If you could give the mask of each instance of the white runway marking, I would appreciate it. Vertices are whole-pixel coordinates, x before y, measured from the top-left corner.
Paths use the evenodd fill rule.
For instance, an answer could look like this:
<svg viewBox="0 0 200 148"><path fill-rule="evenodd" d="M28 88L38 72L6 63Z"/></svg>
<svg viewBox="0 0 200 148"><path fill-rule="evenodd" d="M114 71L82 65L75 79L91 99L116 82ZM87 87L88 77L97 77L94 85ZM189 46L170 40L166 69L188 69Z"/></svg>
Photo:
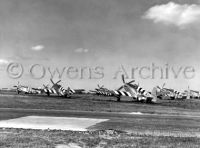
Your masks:
<svg viewBox="0 0 200 148"><path fill-rule="evenodd" d="M94 125L98 123L107 121L109 119L103 119L85 118L66 117L58 117L40 116L26 116L28 117L24 117L13 119L8 120L0 121L0 127L5 128L14 128L33 129L39 129L46 130L44 129L57 130L63 130L82 131L87 131L87 128Z"/></svg>
<svg viewBox="0 0 200 148"><path fill-rule="evenodd" d="M131 114L142 115L144 113L138 112L130 112L132 113L128 113Z"/></svg>
<svg viewBox="0 0 200 148"><path fill-rule="evenodd" d="M81 148L81 147L74 143L70 143L67 145L60 144L55 147L56 148Z"/></svg>

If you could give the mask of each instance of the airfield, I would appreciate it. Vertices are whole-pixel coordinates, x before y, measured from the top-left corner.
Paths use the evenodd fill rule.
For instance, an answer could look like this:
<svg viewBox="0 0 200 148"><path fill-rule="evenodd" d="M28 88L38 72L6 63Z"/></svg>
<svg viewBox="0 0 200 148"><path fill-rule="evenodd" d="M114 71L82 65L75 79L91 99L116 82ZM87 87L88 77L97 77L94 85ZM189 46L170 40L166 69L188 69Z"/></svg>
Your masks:
<svg viewBox="0 0 200 148"><path fill-rule="evenodd" d="M75 94L70 98L64 98L55 96L35 95L18 95L14 93L0 93L0 143L1 147L200 147L200 100L196 99L182 100L158 100L158 102L154 104L145 104L133 101L131 98L122 97L121 102L116 102L116 98L110 97L105 97L88 94Z"/></svg>

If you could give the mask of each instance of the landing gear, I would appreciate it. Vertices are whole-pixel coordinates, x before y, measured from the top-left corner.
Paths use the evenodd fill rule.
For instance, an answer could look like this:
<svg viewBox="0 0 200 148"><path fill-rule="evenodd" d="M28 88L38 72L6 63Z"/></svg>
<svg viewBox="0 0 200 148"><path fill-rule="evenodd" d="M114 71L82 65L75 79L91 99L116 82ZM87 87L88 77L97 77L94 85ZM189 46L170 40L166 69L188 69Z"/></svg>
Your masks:
<svg viewBox="0 0 200 148"><path fill-rule="evenodd" d="M147 96L146 103L152 103L152 98L148 97Z"/></svg>
<svg viewBox="0 0 200 148"><path fill-rule="evenodd" d="M162 95L160 95L156 97L159 99L163 99Z"/></svg>
<svg viewBox="0 0 200 148"><path fill-rule="evenodd" d="M134 97L132 98L134 102L134 100L138 101L138 98Z"/></svg>
<svg viewBox="0 0 200 148"><path fill-rule="evenodd" d="M50 96L50 92L48 90L47 95L48 96Z"/></svg>
<svg viewBox="0 0 200 148"><path fill-rule="evenodd" d="M63 96L66 98L71 98L71 96L67 94Z"/></svg>
<svg viewBox="0 0 200 148"><path fill-rule="evenodd" d="M145 99L141 97L138 97L136 98L137 102L144 103L145 103L146 100Z"/></svg>
<svg viewBox="0 0 200 148"><path fill-rule="evenodd" d="M138 97L137 96L136 100L138 103L140 101Z"/></svg>
<svg viewBox="0 0 200 148"><path fill-rule="evenodd" d="M120 96L117 97L117 102L120 102Z"/></svg>
<svg viewBox="0 0 200 148"><path fill-rule="evenodd" d="M171 100L175 100L175 97L171 97L170 96Z"/></svg>

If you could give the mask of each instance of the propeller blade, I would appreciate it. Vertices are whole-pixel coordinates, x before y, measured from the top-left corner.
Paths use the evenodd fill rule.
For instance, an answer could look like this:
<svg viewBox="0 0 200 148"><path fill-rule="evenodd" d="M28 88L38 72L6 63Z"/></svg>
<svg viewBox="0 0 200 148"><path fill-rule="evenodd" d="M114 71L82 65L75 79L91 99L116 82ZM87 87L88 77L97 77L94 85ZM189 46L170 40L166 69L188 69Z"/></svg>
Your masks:
<svg viewBox="0 0 200 148"><path fill-rule="evenodd" d="M124 88L124 86L121 86L121 87L116 90L120 90Z"/></svg>
<svg viewBox="0 0 200 148"><path fill-rule="evenodd" d="M62 81L60 80L55 83L57 84L61 82Z"/></svg>
<svg viewBox="0 0 200 148"><path fill-rule="evenodd" d="M161 89L158 85L157 88L161 90Z"/></svg>
<svg viewBox="0 0 200 148"><path fill-rule="evenodd" d="M50 81L53 83L51 84L55 84L51 78Z"/></svg>
<svg viewBox="0 0 200 148"><path fill-rule="evenodd" d="M157 86L157 87L159 90L160 91L164 91L159 87L161 86Z"/></svg>
<svg viewBox="0 0 200 148"><path fill-rule="evenodd" d="M131 81L127 83L130 84L136 81L134 80Z"/></svg>
<svg viewBox="0 0 200 148"><path fill-rule="evenodd" d="M97 88L101 88L99 84L97 86L99 87Z"/></svg>
<svg viewBox="0 0 200 148"><path fill-rule="evenodd" d="M165 82L162 87L163 89L165 85Z"/></svg>
<svg viewBox="0 0 200 148"><path fill-rule="evenodd" d="M122 80L124 84L125 83L125 79L123 74L122 76Z"/></svg>

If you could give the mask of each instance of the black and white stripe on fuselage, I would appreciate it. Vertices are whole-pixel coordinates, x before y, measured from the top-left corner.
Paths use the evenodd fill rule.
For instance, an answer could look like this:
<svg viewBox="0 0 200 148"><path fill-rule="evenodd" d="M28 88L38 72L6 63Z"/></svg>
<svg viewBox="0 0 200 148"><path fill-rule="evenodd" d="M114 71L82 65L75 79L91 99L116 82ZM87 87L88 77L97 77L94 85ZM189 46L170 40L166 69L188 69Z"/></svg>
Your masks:
<svg viewBox="0 0 200 148"><path fill-rule="evenodd" d="M115 95L120 96L134 97L131 95L131 93L124 91L116 90L114 91Z"/></svg>
<svg viewBox="0 0 200 148"><path fill-rule="evenodd" d="M183 97L181 93L182 92L174 91L174 95L175 99L180 98L182 98Z"/></svg>
<svg viewBox="0 0 200 148"><path fill-rule="evenodd" d="M50 89L49 88L45 88L44 91L44 92L48 94L48 93L51 94L56 94L56 92L54 88Z"/></svg>
<svg viewBox="0 0 200 148"><path fill-rule="evenodd" d="M102 91L100 90L95 93L99 95L110 96L125 96L132 97L130 93L128 92L117 90L116 90L112 92Z"/></svg>
<svg viewBox="0 0 200 148"><path fill-rule="evenodd" d="M63 87L60 87L59 90L59 94L62 96L64 96L66 91Z"/></svg>
<svg viewBox="0 0 200 148"><path fill-rule="evenodd" d="M110 96L114 95L112 93L104 91L98 90L100 91L95 92L99 95Z"/></svg>
<svg viewBox="0 0 200 148"><path fill-rule="evenodd" d="M75 90L70 88L69 89L70 93L73 94L75 93Z"/></svg>
<svg viewBox="0 0 200 148"><path fill-rule="evenodd" d="M137 88L137 93L138 93L145 96L149 96L150 98L150 93L144 89L140 87Z"/></svg>
<svg viewBox="0 0 200 148"><path fill-rule="evenodd" d="M75 93L75 90L68 88L68 90L64 89L66 88L60 87L59 91L60 89L60 94L63 96L67 95L65 94L70 95Z"/></svg>

